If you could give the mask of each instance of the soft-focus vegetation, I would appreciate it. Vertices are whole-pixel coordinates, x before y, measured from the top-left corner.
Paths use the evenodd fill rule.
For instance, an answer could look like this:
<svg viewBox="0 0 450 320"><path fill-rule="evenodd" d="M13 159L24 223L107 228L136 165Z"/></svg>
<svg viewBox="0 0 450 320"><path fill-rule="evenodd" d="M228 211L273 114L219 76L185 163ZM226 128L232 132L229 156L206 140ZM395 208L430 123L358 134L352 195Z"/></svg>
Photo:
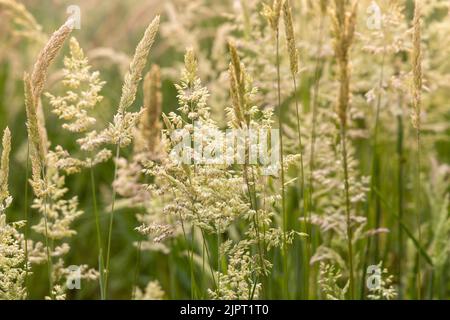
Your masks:
<svg viewBox="0 0 450 320"><path fill-rule="evenodd" d="M450 227L449 204L450 152L450 4L448 0L226 0L130 0L124 1L0 0L0 129L3 134L0 168L0 299L450 299ZM248 161L250 150L247 146L243 163L179 164L169 156L186 134L195 136L198 122L204 132L277 129L281 148L272 150L277 161L272 167ZM73 275L72 266L80 266L81 290L67 289ZM73 17L66 12L72 4L80 7L81 29L74 28ZM201 142L206 146L213 141L208 137Z"/></svg>

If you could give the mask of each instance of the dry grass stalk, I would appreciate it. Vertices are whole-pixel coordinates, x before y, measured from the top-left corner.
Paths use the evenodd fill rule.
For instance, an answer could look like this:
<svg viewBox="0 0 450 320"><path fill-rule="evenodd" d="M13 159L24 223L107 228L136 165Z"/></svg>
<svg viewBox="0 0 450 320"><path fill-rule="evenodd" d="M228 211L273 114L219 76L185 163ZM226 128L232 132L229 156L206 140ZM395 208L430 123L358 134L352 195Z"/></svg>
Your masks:
<svg viewBox="0 0 450 320"><path fill-rule="evenodd" d="M347 13L345 0L335 0L335 7L333 17L333 31L335 40L334 43L335 54L339 69L339 84L340 86L337 107L336 111L340 121L342 153L343 162L346 210L347 238L348 254L350 299L354 299L354 278L353 255L353 233L351 223L349 187L348 169L346 144L347 114L350 101L350 80L349 57L349 52L354 36L356 23L357 1L353 1L351 11Z"/></svg>
<svg viewBox="0 0 450 320"><path fill-rule="evenodd" d="M25 73L24 77L25 89L25 101L27 117L28 136L31 141L30 150L30 155L32 166L32 177L31 184L34 192L37 198L41 198L43 202L43 217L45 228L46 250L48 265L48 269L50 296L54 297L53 286L53 264L50 251L47 218L47 193L49 192L47 184L46 169L47 143L43 112L41 109L40 99L46 80L48 68L54 59L73 29L73 22L70 18L65 24L52 35L40 53L34 66L31 75Z"/></svg>
<svg viewBox="0 0 450 320"><path fill-rule="evenodd" d="M39 54L30 76L25 74L25 100L27 112L28 122L30 133L30 138L41 163L44 161L47 147L47 136L45 128L45 122L42 107L40 102L40 98L46 81L48 69L50 65L60 50L64 42L69 36L73 29L73 21L70 19L53 34Z"/></svg>
<svg viewBox="0 0 450 320"><path fill-rule="evenodd" d="M285 178L284 166L283 127L281 104L281 86L280 63L279 40L279 19L281 14L282 0L274 0L271 8L270 6L264 5L263 10L263 15L265 15L275 35L276 55L276 60L275 65L277 72L277 104L278 114L279 136L280 147L279 150L281 166L280 174L281 178L280 180L281 184L281 198L282 208L281 208L283 219L283 269L285 274L285 278L283 282L283 288L287 298L289 295L288 285L289 279L287 272L288 268L287 241L287 222L288 218L286 208Z"/></svg>
<svg viewBox="0 0 450 320"><path fill-rule="evenodd" d="M413 107L412 114L412 124L416 131L416 144L417 150L416 171L416 186L417 190L416 205L416 221L418 233L418 238L419 244L422 244L421 219L421 204L420 200L421 186L420 176L421 160L421 110L422 98L421 94L422 86L422 62L421 39L421 7L420 2L416 0L415 3L413 23L413 35L412 39L413 43L412 58L413 83L412 98ZM421 269L421 255L419 251L417 258L417 263L418 267L417 274L417 285L418 299L421 299L421 286L422 282Z"/></svg>
<svg viewBox="0 0 450 320"><path fill-rule="evenodd" d="M296 112L298 143L298 150L300 157L300 170L298 179L299 189L302 205L299 199L299 206L300 216L303 214L304 229L305 233L310 232L308 229L308 223L311 217L307 217L306 202L306 195L304 171L303 150L300 110L297 94L297 80L296 78L299 71L299 56L295 39L294 28L292 16L292 12L289 0L283 2L283 14L287 44L287 48L290 62L290 67L293 83ZM304 260L305 278L308 279L309 275L309 262L311 254L311 243L309 240L306 246L306 257ZM309 294L309 284L307 279L304 284L307 297Z"/></svg>
<svg viewBox="0 0 450 320"><path fill-rule="evenodd" d="M132 105L135 100L138 87L144 69L146 65L148 56L151 48L154 42L155 37L159 27L160 18L158 14L149 25L146 30L143 37L137 46L129 70L125 76L124 83L122 87L122 93L118 109L118 115L122 117L126 116L127 109ZM108 290L108 283L110 268L110 255L114 217L116 193L116 188L113 184L113 191L111 207L111 212L109 222L107 247L106 256L106 267L104 273L104 280L103 297L106 298ZM120 147L122 143L119 138L116 145L115 157L114 180L117 180L117 165L120 154Z"/></svg>

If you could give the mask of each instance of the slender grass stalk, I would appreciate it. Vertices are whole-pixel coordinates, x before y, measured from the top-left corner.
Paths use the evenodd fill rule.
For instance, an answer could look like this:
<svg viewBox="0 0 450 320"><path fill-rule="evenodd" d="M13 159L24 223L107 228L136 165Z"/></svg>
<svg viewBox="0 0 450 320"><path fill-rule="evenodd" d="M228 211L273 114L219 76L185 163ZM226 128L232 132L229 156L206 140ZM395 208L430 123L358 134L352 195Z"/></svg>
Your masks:
<svg viewBox="0 0 450 320"><path fill-rule="evenodd" d="M373 228L377 229L380 227L381 219L381 206L379 194L374 190L381 190L380 181L380 159L378 143L378 136L380 121L380 113L382 98L382 89L384 78L384 73L386 50L386 46L384 45L382 60L380 66L377 97L374 129L372 137L372 161L370 191L369 190L371 202L375 199L375 217L373 220ZM364 300L366 287L365 283L366 281L367 268L372 249L372 240L370 236L367 240L366 253L364 259L361 282L361 296ZM379 260L379 235L377 234L374 241L375 245L373 259L377 264ZM370 216L370 206L368 207L367 217L368 221L371 221Z"/></svg>
<svg viewBox="0 0 450 320"><path fill-rule="evenodd" d="M205 254L206 252L206 257L208 262L210 274L213 281L213 287L217 289L219 289L219 276L217 280L217 282L214 274L213 265L212 255L209 248L207 239L204 231L202 230L201 229L202 239L202 250L203 268L202 273L206 275L205 273L205 269L204 265L205 261ZM204 275L203 279L203 283L204 289L206 286L206 278ZM220 237L220 234L216 236Z"/></svg>
<svg viewBox="0 0 450 320"><path fill-rule="evenodd" d="M313 200L312 196L314 191L314 182L313 175L315 167L315 146L317 135L316 131L317 125L318 105L320 89L321 79L322 56L323 46L323 39L325 20L327 12L326 1L321 0L321 13L319 23L319 32L317 44L317 53L315 61L314 72L314 83L312 101L311 105L312 117L312 124L311 129L309 168L310 166L309 179L308 183L309 185L309 197L308 209L309 220L311 215L313 207Z"/></svg>
<svg viewBox="0 0 450 320"><path fill-rule="evenodd" d="M27 293L27 297L29 295L28 284L28 279L29 275L28 268L29 270L28 250L29 228L29 217L28 202L29 168L30 145L28 141L27 140L27 145L26 168L25 176L24 197L24 216L26 223L24 227L25 229L24 234L25 250L24 248L25 254L25 285Z"/></svg>
<svg viewBox="0 0 450 320"><path fill-rule="evenodd" d="M259 229L258 212L257 202L256 195L256 191L252 189L250 185L248 174L248 166L246 163L244 166L244 179L248 190L248 194L252 210L254 210L255 214L253 218L253 223L256 231L257 239L257 248L259 259L260 264L261 272L264 272L264 265L263 250L261 246L261 241ZM253 286L250 296L250 300L253 300L258 280L255 280ZM254 187L255 182L253 175L252 184ZM253 197L252 195L253 192Z"/></svg>
<svg viewBox="0 0 450 320"><path fill-rule="evenodd" d="M199 296L198 290L198 286L195 279L195 272L193 266L193 260L194 250L194 245L195 241L194 240L195 231L195 227L193 224L191 227L191 241L190 239L191 245L191 265L192 263L191 272L191 281L194 280L195 287L196 289L194 292L193 299L198 299L198 294Z"/></svg>
<svg viewBox="0 0 450 320"><path fill-rule="evenodd" d="M207 258L210 271L213 282L214 288L215 286L217 289L217 284L215 279L214 272L212 264L212 260L210 252L208 245L208 243L206 239L206 234L205 236L204 230L201 230L202 238L203 243L206 250Z"/></svg>
<svg viewBox="0 0 450 320"><path fill-rule="evenodd" d="M305 212L305 191L304 174L303 151L302 137L301 132L302 132L301 125L300 109L298 101L296 77L299 71L298 68L298 51L297 51L292 17L291 8L288 0L286 0L283 5L283 14L284 18L288 52L290 61L290 67L293 84L294 96L296 111L296 119L298 139L299 144L298 149L300 157L300 190L302 194L302 199L304 214ZM305 226L306 224L306 215L305 217Z"/></svg>
<svg viewBox="0 0 450 320"><path fill-rule="evenodd" d="M379 193L380 199L389 211L393 213L393 217L397 219L399 221L403 231L412 242L413 244L416 248L418 252L427 263L430 267L434 267L434 265L432 259L428 254L424 248L420 245L418 240L415 237L412 232L403 221L400 220L398 215L395 212L395 210L386 199L384 199L382 195L376 190L374 191L378 193Z"/></svg>
<svg viewBox="0 0 450 320"><path fill-rule="evenodd" d="M99 274L99 280L101 299L103 300L105 299L104 292L103 284L104 280L104 272L103 268L104 264L103 249L103 245L101 237L101 231L99 219L99 214L96 193L95 176L93 167L91 164L90 171L90 178L92 194L93 207L96 229L96 235L98 252ZM93 156L91 152L91 160Z"/></svg>
<svg viewBox="0 0 450 320"><path fill-rule="evenodd" d="M300 173L301 177L300 182L300 187L302 198L302 207L304 225L304 229L303 231L311 236L309 224L310 224L310 219L307 214L306 193L304 178L303 148L302 146L301 131L299 109L298 103L298 99L296 96L295 100L296 106L297 128L299 142L300 162ZM310 238L306 240L306 246L305 244L306 252L306 257L302 260L304 261L305 277L305 294L307 298L309 295L309 273L310 275L309 266L310 268L309 262L311 255L311 242ZM297 92L296 78L293 74L293 80L294 92Z"/></svg>
<svg viewBox="0 0 450 320"><path fill-rule="evenodd" d="M189 240L188 242L188 240L185 226L183 217L182 216L180 212L179 217L180 221L185 244L187 248L188 254L188 258L190 270L190 277L191 287L190 285L191 293L191 300L193 300L194 299L197 288L193 266L193 252L194 250L192 242L192 251L189 245L188 247ZM175 193L173 189L172 192L174 197L175 197ZM192 232L194 231L192 228Z"/></svg>
<svg viewBox="0 0 450 320"><path fill-rule="evenodd" d="M193 300L195 296L195 291L196 287L195 276L193 268L193 253L191 253L193 250L191 250L188 245L188 257L190 268L191 292L191 299ZM180 214L180 218L182 229L183 234L186 246L188 244L188 240L187 237L183 220Z"/></svg>
<svg viewBox="0 0 450 320"><path fill-rule="evenodd" d="M176 278L175 270L177 265L175 260L174 257L176 253L174 252L177 248L173 239L169 239L172 248L174 249L169 252L169 262L170 282L170 291L169 296L171 300L176 299L178 296L177 284L175 280Z"/></svg>
<svg viewBox="0 0 450 320"><path fill-rule="evenodd" d="M212 268L212 261L210 253L208 248L207 243L206 237L203 229L199 228L201 232L202 238L202 248L205 248L206 250L208 261L213 282L214 282L214 285L217 289L216 280L215 282L214 272ZM200 220L198 213L195 209L195 205L196 199L192 199L192 205L193 211L197 216ZM190 171L188 171L189 177L189 182L191 187L193 187L192 184L192 179L190 175ZM193 239L194 231L194 226L192 226L192 247L194 243L194 237ZM190 110L194 110L193 102L191 100L190 103ZM193 169L194 175L196 174L197 170L195 163L194 164ZM191 124L194 128L195 125L194 120L193 121L192 119ZM194 89L191 87L192 83L189 84L189 89ZM193 248L192 251L192 255L194 251L194 249Z"/></svg>
<svg viewBox="0 0 450 320"><path fill-rule="evenodd" d="M276 60L275 65L277 72L277 105L278 115L279 137L280 148L279 149L281 168L280 168L282 208L281 207L282 212L281 212L283 228L283 240L282 238L283 246L282 252L283 260L283 270L284 272L282 285L286 300L289 296L288 284L289 280L288 267L287 244L287 220L288 218L286 209L285 186L283 143L283 125L281 105L281 88L280 65L279 38L280 38L279 31L279 22L283 1L279 0L274 0L271 7L264 5L263 13L267 18L275 37L276 55Z"/></svg>
<svg viewBox="0 0 450 320"><path fill-rule="evenodd" d="M349 106L350 90L349 50L353 40L356 23L357 1L352 3L352 8L350 12L346 11L346 0L335 0L334 22L335 52L338 63L339 71L339 79L340 85L338 102L337 107L337 113L340 124L340 130L342 161L344 176L345 202L346 223L348 255L349 279L349 296L352 301L355 298L354 289L355 282L354 277L353 252L353 233L351 223L351 213L347 156L347 114Z"/></svg>
<svg viewBox="0 0 450 320"><path fill-rule="evenodd" d="M412 94L413 98L413 105L412 122L413 126L416 130L416 146L417 150L416 155L416 172L415 176L416 182L416 220L418 235L418 239L420 246L422 243L421 220L421 181L420 177L421 161L421 109L422 99L421 95L422 87L422 66L421 37L421 12L420 1L416 0L415 3L413 23L413 43L412 60L413 82L413 90ZM421 288L422 284L421 265L421 257L419 252L417 259L417 296L420 301L421 298Z"/></svg>
<svg viewBox="0 0 450 320"><path fill-rule="evenodd" d="M378 136L380 119L380 113L382 98L382 89L384 78L384 72L386 51L386 46L384 46L381 65L380 64L380 69L378 89L376 109L375 125L374 130L373 137L372 170L372 178L370 187L371 189L371 193L375 198L375 229L378 229L380 227L381 217L381 211L380 200L377 194L372 193L374 186L378 189L376 190L381 190L379 175L380 175L380 160L378 142ZM379 237L377 234L375 242L375 261L379 261Z"/></svg>
<svg viewBox="0 0 450 320"><path fill-rule="evenodd" d="M366 285L367 269L369 262L368 263L371 253L370 249L372 246L372 237L368 237L367 241L366 248L363 260L364 261L363 266L361 279L360 288L360 292L361 300L365 300L366 298Z"/></svg>
<svg viewBox="0 0 450 320"><path fill-rule="evenodd" d="M398 197L397 208L398 212L399 220L397 224L398 240L398 260L397 264L398 290L399 298L402 299L403 297L403 287L402 283L403 267L403 231L401 223L403 220L404 213L403 185L404 165L403 142L403 122L402 113L397 116L397 155L398 159L397 188Z"/></svg>
<svg viewBox="0 0 450 320"><path fill-rule="evenodd" d="M112 200L109 223L108 231L106 259L106 266L104 279L104 290L103 297L107 300L108 283L110 270L110 260L111 246L112 234L114 218L115 207L116 197L116 187L113 182ZM116 181L118 172L117 164L119 160L120 152L120 141L116 148L116 152L114 164L114 181Z"/></svg>
<svg viewBox="0 0 450 320"><path fill-rule="evenodd" d="M350 290L349 288L350 295L350 299L354 300L354 277L353 254L353 243L352 245L353 237L353 231L351 225L350 201L349 190L348 166L347 161L346 133L346 129L345 125L341 125L341 143L342 149L343 167L344 173L345 195L345 203L347 231L348 260L350 277L349 275L349 281Z"/></svg>
<svg viewBox="0 0 450 320"><path fill-rule="evenodd" d="M43 115L39 101L46 81L48 68L60 50L73 29L73 21L70 19L55 32L54 32L40 52L34 65L31 74L25 73L24 78L24 83L25 103L27 116L28 140L32 145L32 152L29 153L32 163L33 179L36 183L42 179L43 183L43 190L39 190L40 187L36 187L35 193L43 196L44 213L43 211L45 232L44 231L47 260L47 268L49 280L49 287L50 297L53 298L53 267L48 230L48 214L47 210L48 200L48 188L46 171L47 135L42 119L38 117Z"/></svg>
<svg viewBox="0 0 450 320"><path fill-rule="evenodd" d="M221 266L222 262L222 258L220 253L221 239L220 228L217 233L217 269L218 275L220 275L220 274L222 270ZM217 278L217 289L219 293L220 291L220 276L219 276Z"/></svg>
<svg viewBox="0 0 450 320"><path fill-rule="evenodd" d="M313 202L314 182L313 175L315 167L315 150L316 136L317 116L318 100L320 89L320 79L321 59L323 44L323 32L324 27L325 13L320 14L319 33L317 47L317 55L315 63L314 72L314 84L312 100L311 108L312 114L312 123L311 130L309 168L310 166L309 179L309 197L308 209L309 220L313 209Z"/></svg>
<svg viewBox="0 0 450 320"><path fill-rule="evenodd" d="M203 241L202 248L202 276L203 274L202 281L202 287L205 288L206 286L205 262L205 255L206 251L205 247L205 243Z"/></svg>
<svg viewBox="0 0 450 320"><path fill-rule="evenodd" d="M247 114L250 106L244 93L248 90L245 83L246 76L243 65L241 64L237 49L233 42L229 42L229 48L231 59L229 70L230 82L230 93L233 103L233 110L235 121L233 125L241 130L248 130L250 127L250 118ZM263 249L261 246L260 228L258 212L258 204L255 174L252 167L251 174L252 178L250 182L249 171L249 144L248 137L246 134L245 139L245 160L243 166L243 178L246 186L250 208L256 213L253 217L253 224L256 232L257 240L257 248L261 272L265 272L263 253ZM249 293L251 300L254 296L256 287L258 281L256 279ZM259 279L259 276L254 277Z"/></svg>
<svg viewBox="0 0 450 320"><path fill-rule="evenodd" d="M264 245L261 240L260 221L258 212L259 210L258 205L258 201L256 187L256 182L255 173L252 166L251 170L252 176L253 195L254 197L254 205L255 211L254 222L256 230L258 251L260 259L261 272L263 273L263 277L265 280L266 276L265 272L266 270L264 260Z"/></svg>
<svg viewBox="0 0 450 320"><path fill-rule="evenodd" d="M315 60L313 93L311 106L312 118L312 123L310 137L310 155L309 159L308 196L307 210L308 220L308 228L309 240L311 244L311 253L314 249L313 234L312 224L310 223L312 214L314 207L313 197L314 191L314 181L313 176L315 169L315 154L316 134L318 106L320 87L322 60L323 41L324 25L327 12L327 2L322 0L321 3L321 12L319 20L319 32L317 44L317 55ZM315 279L314 274L315 272L314 267L311 267L312 278ZM313 282L311 286L315 287L315 282Z"/></svg>
<svg viewBox="0 0 450 320"><path fill-rule="evenodd" d="M421 153L421 137L420 130L416 130L416 143L417 147L416 164L417 168L416 169L416 185L417 191L416 202L417 212L416 217L416 221L418 233L418 240L421 245L422 243L422 236L421 225L422 221L421 216L421 203L420 196L421 184L420 177L421 159L420 161ZM418 299L420 300L422 295L421 291L422 283L422 273L421 268L422 266L420 253L418 253L417 268L417 289Z"/></svg>
<svg viewBox="0 0 450 320"><path fill-rule="evenodd" d="M53 262L50 249L50 243L48 233L48 221L47 212L48 198L46 193L45 192L44 199L44 214L43 212L44 217L45 239L46 250L47 260L47 267L49 282L49 295L52 299L53 297ZM45 187L46 190L47 188L47 179L46 174L45 163L42 168L42 174Z"/></svg>
<svg viewBox="0 0 450 320"><path fill-rule="evenodd" d="M283 225L283 259L284 281L284 289L285 297L288 298L289 296L289 290L288 286L289 280L288 267L287 244L287 227L288 219L286 207L285 182L284 166L283 143L283 125L281 107L281 94L280 65L279 42L279 31L277 28L276 35L276 58L277 80L277 99L278 117L279 125L280 157L281 169L280 167L281 183L282 209Z"/></svg>
<svg viewBox="0 0 450 320"><path fill-rule="evenodd" d="M202 237L202 241L204 246L205 246L209 265L212 278L215 287L217 288L217 286L214 275L214 272L212 268L212 262L210 253L208 248L205 234L203 229L199 227ZM191 238L192 250L192 255L191 257L193 262L194 244L194 225L192 224ZM196 209L195 210L195 205L196 199L192 199L192 210L195 215L197 215L197 216L200 221L200 217ZM188 178L190 185L191 188L193 188L192 182L192 178L189 170L188 173ZM194 272L192 267L191 270L191 277L193 277L194 276L193 272ZM194 174L195 172L195 165L194 167Z"/></svg>
<svg viewBox="0 0 450 320"><path fill-rule="evenodd" d="M296 77L299 71L298 68L298 52L296 46L292 15L291 8L288 0L286 0L283 5L283 13L285 28L287 43L287 47L290 60L290 67L293 84L295 105L296 109L296 119L298 139L298 150L300 157L300 176L298 180L299 186L299 192L301 195L301 202L299 199L299 211L302 212L304 221L304 230L306 233L308 228L307 225L306 194L304 174L303 148L302 139L302 134L299 103L298 102ZM306 256L303 260L305 275L304 287L306 298L309 294L309 263L311 252L311 242L307 240L306 246Z"/></svg>
<svg viewBox="0 0 450 320"><path fill-rule="evenodd" d="M146 29L144 35L136 48L134 56L130 64L129 70L125 76L122 92L118 108L118 114L123 118L128 109L131 107L136 98L139 83L140 83L143 71L146 65L148 55L153 44L159 27L160 17L156 16ZM108 283L110 268L110 260L112 232L114 219L114 215L116 196L116 187L114 183L113 185L111 211L110 216L108 234L105 277L104 286L104 297L107 298ZM119 137L116 147L114 169L114 182L117 178L117 164L119 159L121 143L121 139Z"/></svg>
<svg viewBox="0 0 450 320"><path fill-rule="evenodd" d="M264 176L261 180L264 186L262 198L262 209L266 211L267 200L266 202L267 194L268 182L269 178ZM268 277L264 277L263 281L264 294L265 294L264 298L269 299L270 295L269 281ZM264 237L262 242L263 254L264 256L270 258L268 257L267 248L267 242L265 237ZM263 223L262 230L263 234L266 234L267 228L265 223ZM273 261L273 254L272 257L271 261Z"/></svg>

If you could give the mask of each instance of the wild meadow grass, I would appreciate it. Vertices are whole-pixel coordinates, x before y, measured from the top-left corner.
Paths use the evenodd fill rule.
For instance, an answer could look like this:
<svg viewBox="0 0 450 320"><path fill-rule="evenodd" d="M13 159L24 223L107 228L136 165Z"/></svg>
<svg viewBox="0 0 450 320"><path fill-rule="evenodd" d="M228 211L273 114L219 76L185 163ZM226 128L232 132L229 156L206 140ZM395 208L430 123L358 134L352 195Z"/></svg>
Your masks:
<svg viewBox="0 0 450 320"><path fill-rule="evenodd" d="M357 0L121 1L80 1L81 29L77 29L78 16L65 14L71 2L0 0L0 126L2 133L0 172L0 299L334 299L450 299L450 244L449 187L450 165L449 91L450 6L447 1Z"/></svg>

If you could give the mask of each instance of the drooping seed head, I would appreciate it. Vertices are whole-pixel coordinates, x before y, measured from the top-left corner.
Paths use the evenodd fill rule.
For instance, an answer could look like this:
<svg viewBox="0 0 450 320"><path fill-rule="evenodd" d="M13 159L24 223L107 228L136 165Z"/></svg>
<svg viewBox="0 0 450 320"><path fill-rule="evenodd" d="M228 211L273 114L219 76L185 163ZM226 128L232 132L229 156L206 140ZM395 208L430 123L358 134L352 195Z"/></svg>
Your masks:
<svg viewBox="0 0 450 320"><path fill-rule="evenodd" d="M44 87L46 80L48 69L50 65L55 58L57 54L60 50L65 41L69 36L73 29L73 22L69 19L66 23L59 28L56 32L54 32L46 44L39 54L35 64L34 65L31 75L32 93L34 102L37 103L40 96Z"/></svg>

